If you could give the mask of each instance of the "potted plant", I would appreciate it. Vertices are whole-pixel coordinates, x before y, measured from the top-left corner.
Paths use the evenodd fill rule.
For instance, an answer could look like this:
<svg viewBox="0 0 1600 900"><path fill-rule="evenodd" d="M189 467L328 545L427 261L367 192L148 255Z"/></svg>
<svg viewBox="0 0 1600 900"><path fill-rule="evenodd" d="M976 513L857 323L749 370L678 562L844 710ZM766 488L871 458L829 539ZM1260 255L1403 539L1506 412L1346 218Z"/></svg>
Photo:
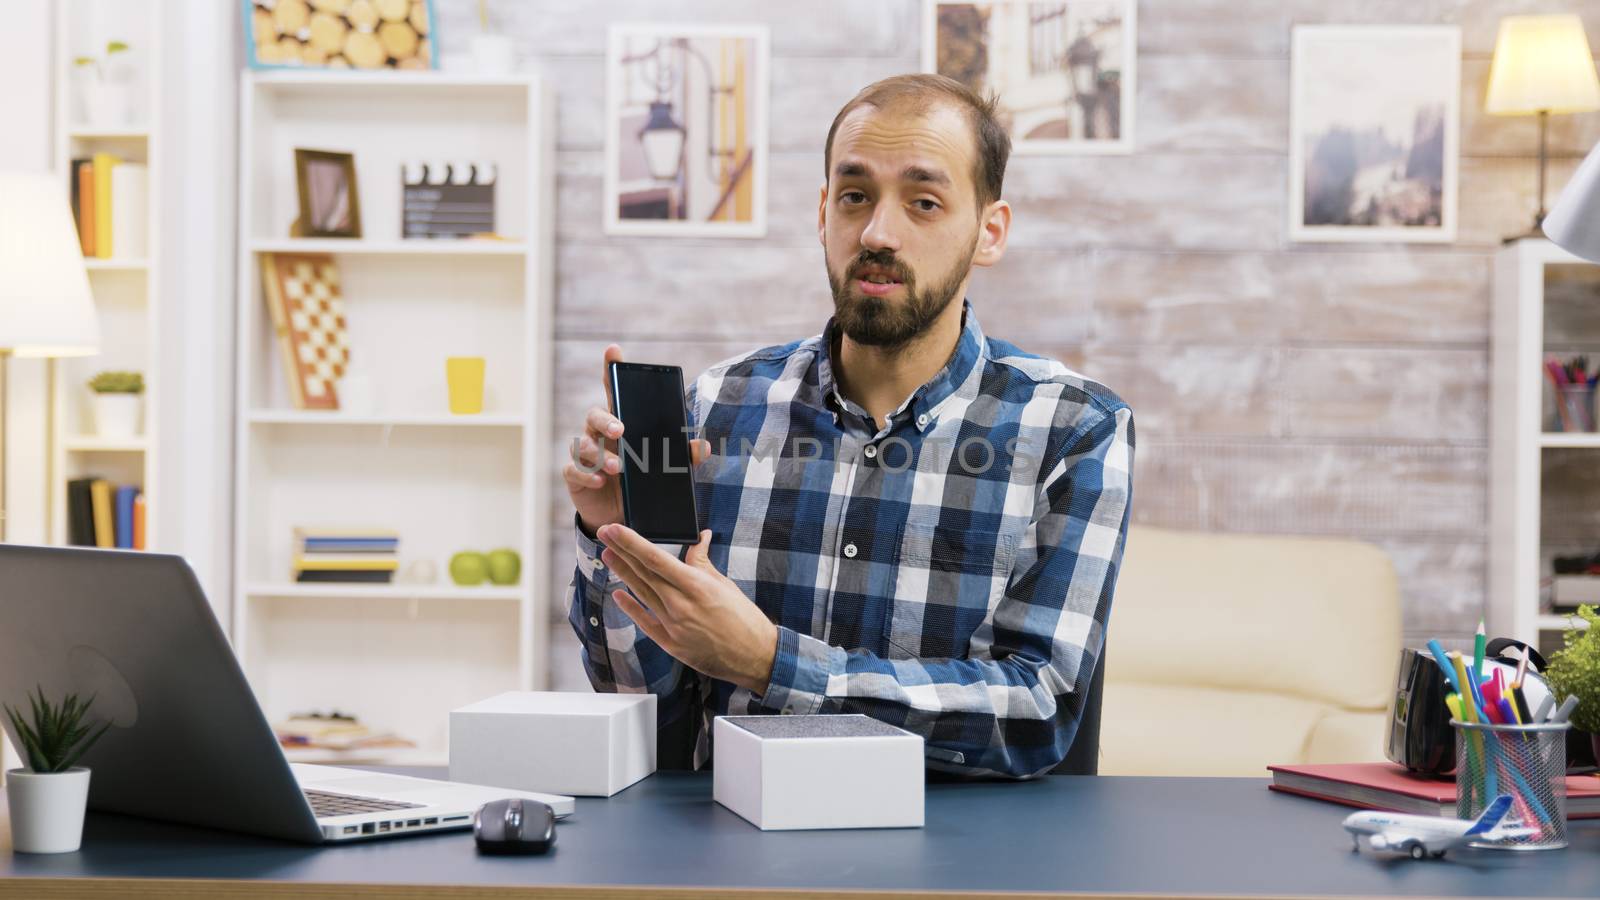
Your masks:
<svg viewBox="0 0 1600 900"><path fill-rule="evenodd" d="M1596 758L1600 760L1600 614L1593 605L1582 605L1576 614L1587 623L1587 628L1570 627L1564 634L1564 647L1551 654L1546 678L1559 701L1571 696L1578 696L1578 703L1572 714L1571 721L1574 729L1589 732Z"/></svg>
<svg viewBox="0 0 1600 900"><path fill-rule="evenodd" d="M76 694L68 694L58 706L50 703L38 686L30 699L31 721L26 721L10 706L1 703L29 767L6 772L6 789L14 851L33 853L60 853L76 851L81 844L91 770L74 765L109 728L109 721L94 729L83 721L94 699L80 700Z"/></svg>
<svg viewBox="0 0 1600 900"><path fill-rule="evenodd" d="M470 51L476 73L483 75L503 75L512 72L515 66L514 46L509 36L492 32L487 0L478 0L478 16L481 28L480 33L474 35L470 43Z"/></svg>
<svg viewBox="0 0 1600 900"><path fill-rule="evenodd" d="M110 65L113 55L127 52L130 48L124 41L110 40L106 45L103 57L95 55L76 56L73 65L91 74L81 84L82 114L85 124L100 126L126 125L131 117L132 86L127 80L113 80Z"/></svg>
<svg viewBox="0 0 1600 900"><path fill-rule="evenodd" d="M94 417L96 434L105 437L130 437L139 433L142 398L144 387L142 376L139 372L106 371L96 374L87 384L94 393Z"/></svg>

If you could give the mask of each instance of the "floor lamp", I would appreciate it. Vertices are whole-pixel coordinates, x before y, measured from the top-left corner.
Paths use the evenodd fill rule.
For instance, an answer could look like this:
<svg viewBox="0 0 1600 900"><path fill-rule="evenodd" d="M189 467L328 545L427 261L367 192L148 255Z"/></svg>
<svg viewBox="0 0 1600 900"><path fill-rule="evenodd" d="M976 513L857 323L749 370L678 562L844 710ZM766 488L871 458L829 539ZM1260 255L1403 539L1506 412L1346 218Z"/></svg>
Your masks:
<svg viewBox="0 0 1600 900"><path fill-rule="evenodd" d="M6 540L9 499L6 492L6 368L10 357L52 358L93 355L99 352L98 324L83 257L64 182L46 173L0 171L0 541Z"/></svg>

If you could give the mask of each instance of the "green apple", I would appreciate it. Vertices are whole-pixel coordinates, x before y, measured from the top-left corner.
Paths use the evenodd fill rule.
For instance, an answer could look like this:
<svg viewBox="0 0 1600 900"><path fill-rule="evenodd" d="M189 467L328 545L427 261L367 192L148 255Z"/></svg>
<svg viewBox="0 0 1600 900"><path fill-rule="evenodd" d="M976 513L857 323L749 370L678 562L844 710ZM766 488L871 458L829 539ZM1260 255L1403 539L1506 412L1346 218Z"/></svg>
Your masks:
<svg viewBox="0 0 1600 900"><path fill-rule="evenodd" d="M489 565L483 553L473 551L464 551L454 555L451 559L449 567L451 578L458 586L474 586L482 584L488 575Z"/></svg>
<svg viewBox="0 0 1600 900"><path fill-rule="evenodd" d="M521 562L520 555L515 551L509 548L498 548L489 552L487 556L488 576L490 581L497 585L514 585L519 581Z"/></svg>

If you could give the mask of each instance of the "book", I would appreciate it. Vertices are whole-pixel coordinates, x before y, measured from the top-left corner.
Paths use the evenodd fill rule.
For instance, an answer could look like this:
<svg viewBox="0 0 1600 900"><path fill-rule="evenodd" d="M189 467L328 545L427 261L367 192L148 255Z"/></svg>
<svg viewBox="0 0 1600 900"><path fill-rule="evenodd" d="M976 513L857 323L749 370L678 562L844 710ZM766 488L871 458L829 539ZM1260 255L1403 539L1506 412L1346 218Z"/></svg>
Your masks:
<svg viewBox="0 0 1600 900"><path fill-rule="evenodd" d="M132 486L118 487L115 493L115 547L122 549L134 549L134 499L139 490Z"/></svg>
<svg viewBox="0 0 1600 900"><path fill-rule="evenodd" d="M81 478L68 481L68 539L70 544L77 546L95 546L91 485L95 479L91 478Z"/></svg>
<svg viewBox="0 0 1600 900"><path fill-rule="evenodd" d="M79 217L80 241L84 257L95 257L94 181L92 160L86 159L74 161L74 171L76 178L76 208Z"/></svg>
<svg viewBox="0 0 1600 900"><path fill-rule="evenodd" d="M139 490L134 499L133 522L133 549L142 551L146 549L146 498L143 491Z"/></svg>
<svg viewBox="0 0 1600 900"><path fill-rule="evenodd" d="M305 570L382 571L395 571L398 567L398 560L393 557L336 557L320 558L297 556L294 561L294 570L299 571Z"/></svg>
<svg viewBox="0 0 1600 900"><path fill-rule="evenodd" d="M301 583L317 582L322 583L391 583L395 574L393 570L346 571L342 570L303 570L295 573L295 581Z"/></svg>
<svg viewBox="0 0 1600 900"><path fill-rule="evenodd" d="M1274 778L1268 789L1354 807L1410 814L1455 817L1457 798L1455 780L1417 775L1392 762L1291 766L1269 766ZM1567 781L1567 813L1569 819L1600 818L1600 779L1589 775L1569 776Z"/></svg>
<svg viewBox="0 0 1600 900"><path fill-rule="evenodd" d="M94 479L90 486L92 505L92 518L94 525L94 546L102 548L113 548L115 544L114 519L113 514L110 483L103 479Z"/></svg>
<svg viewBox="0 0 1600 900"><path fill-rule="evenodd" d="M110 184L111 244L118 258L142 258L148 254L148 170L145 164L126 162L115 166L112 171Z"/></svg>
<svg viewBox="0 0 1600 900"><path fill-rule="evenodd" d="M120 161L118 157L108 153L100 152L94 154L92 163L94 184L93 191L95 232L94 236L95 250L94 256L98 258L108 258L112 256L113 245L111 207L111 186L113 170Z"/></svg>

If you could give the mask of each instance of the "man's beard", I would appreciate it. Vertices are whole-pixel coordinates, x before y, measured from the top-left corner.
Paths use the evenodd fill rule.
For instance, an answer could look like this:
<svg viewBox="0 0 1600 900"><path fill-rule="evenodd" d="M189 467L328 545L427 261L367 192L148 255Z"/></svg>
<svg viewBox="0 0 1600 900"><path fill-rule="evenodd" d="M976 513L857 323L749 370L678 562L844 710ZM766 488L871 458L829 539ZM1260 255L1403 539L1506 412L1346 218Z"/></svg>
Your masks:
<svg viewBox="0 0 1600 900"><path fill-rule="evenodd" d="M900 347L927 331L956 297L975 257L977 239L975 235L968 251L942 280L935 282L927 291L919 291L914 273L890 251L863 250L847 268L843 278L836 277L831 264L826 267L835 305L835 320L844 334L859 345L889 348ZM902 302L857 293L853 286L860 270L871 264L890 270L893 278L904 286L906 299Z"/></svg>

